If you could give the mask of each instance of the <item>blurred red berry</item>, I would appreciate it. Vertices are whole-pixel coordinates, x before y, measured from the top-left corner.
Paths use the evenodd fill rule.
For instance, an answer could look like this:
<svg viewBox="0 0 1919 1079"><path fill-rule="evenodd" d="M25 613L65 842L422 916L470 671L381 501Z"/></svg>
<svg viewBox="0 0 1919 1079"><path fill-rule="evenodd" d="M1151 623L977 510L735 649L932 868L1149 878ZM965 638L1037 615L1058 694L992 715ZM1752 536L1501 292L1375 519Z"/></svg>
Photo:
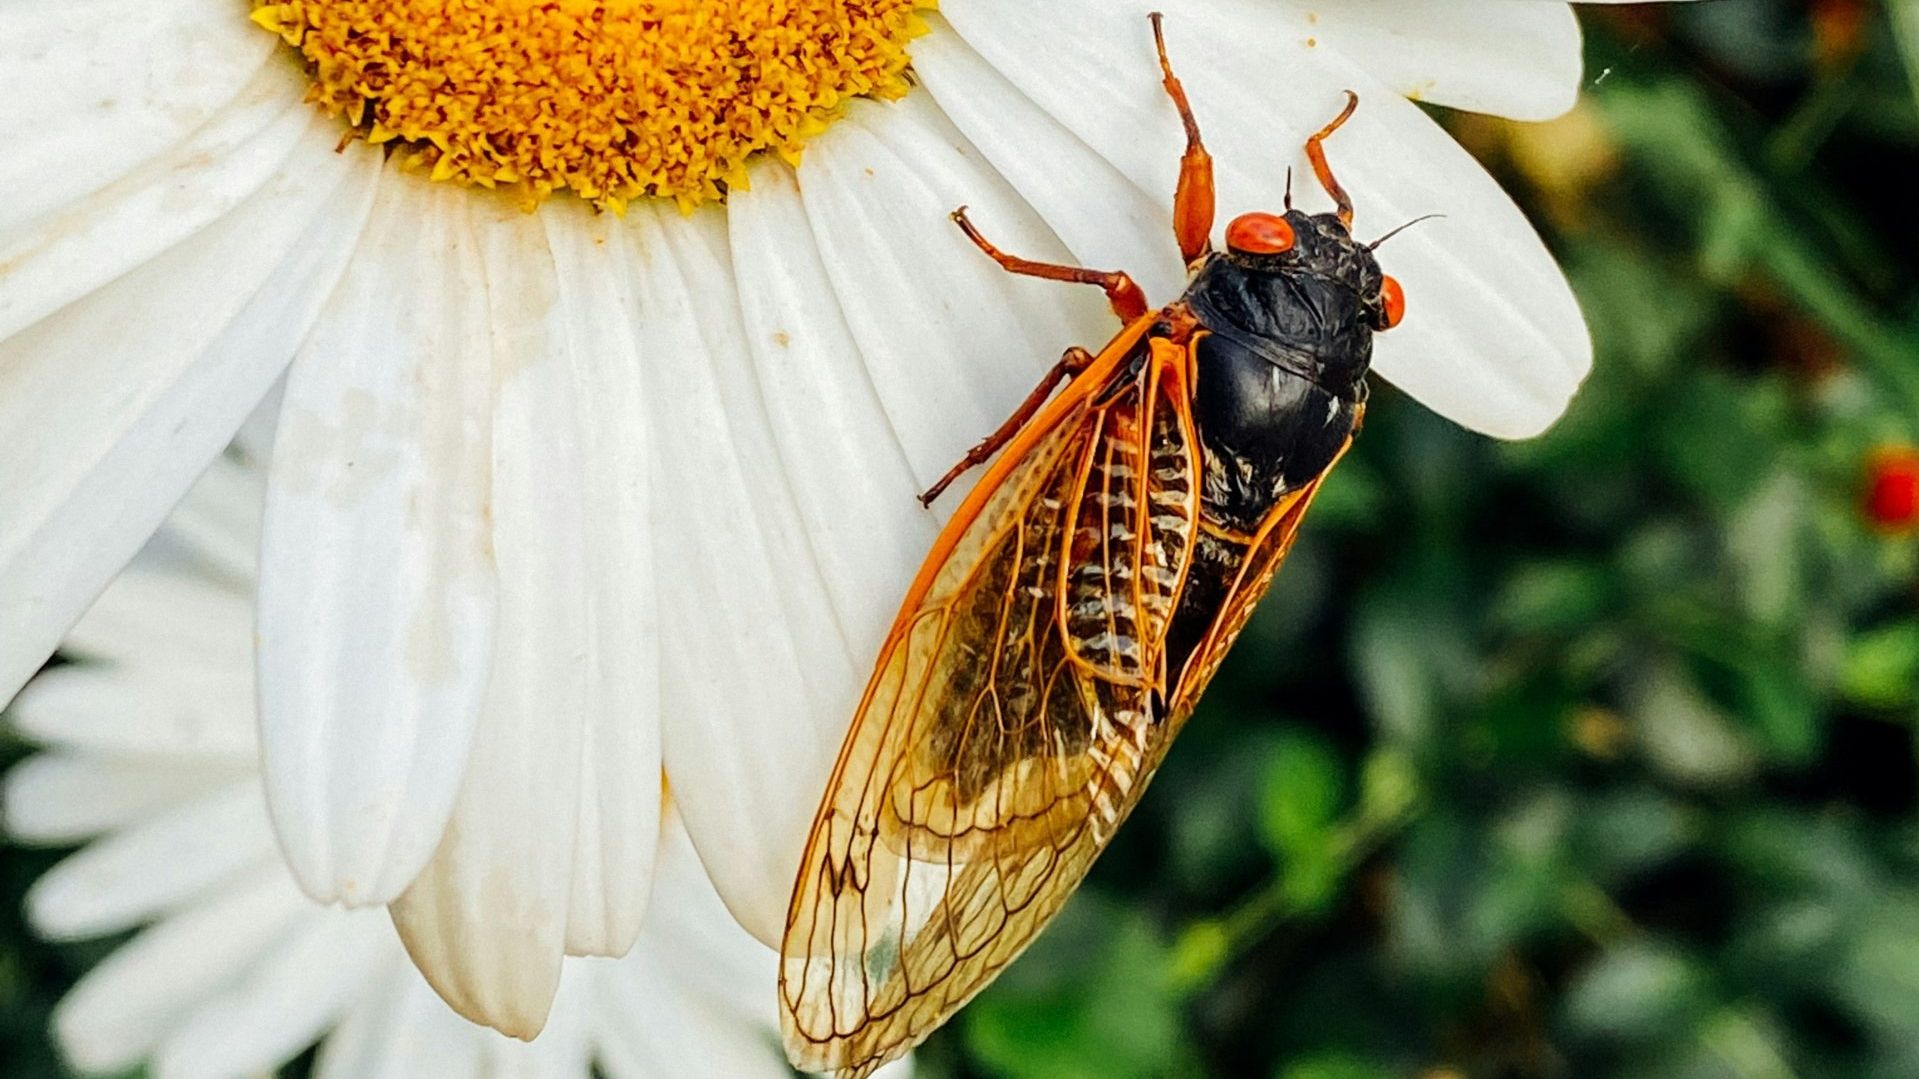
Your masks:
<svg viewBox="0 0 1919 1079"><path fill-rule="evenodd" d="M1882 530L1903 533L1919 530L1919 450L1909 445L1892 445L1876 449L1867 460L1864 510L1871 523Z"/></svg>
<svg viewBox="0 0 1919 1079"><path fill-rule="evenodd" d="M1809 13L1813 29L1815 58L1820 64L1829 68L1849 64L1863 52L1867 44L1866 33L1870 12L1864 0L1813 0Z"/></svg>

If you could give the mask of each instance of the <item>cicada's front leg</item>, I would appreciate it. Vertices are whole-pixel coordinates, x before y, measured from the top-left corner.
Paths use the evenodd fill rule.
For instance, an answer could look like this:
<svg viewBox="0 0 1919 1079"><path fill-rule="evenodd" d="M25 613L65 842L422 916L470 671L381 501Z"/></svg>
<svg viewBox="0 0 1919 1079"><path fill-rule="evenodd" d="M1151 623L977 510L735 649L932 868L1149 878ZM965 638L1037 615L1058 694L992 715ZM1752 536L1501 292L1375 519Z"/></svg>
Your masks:
<svg viewBox="0 0 1919 1079"><path fill-rule="evenodd" d="M1210 235L1215 215L1216 198L1212 158L1204 147L1197 121L1181 83L1174 73L1167 52L1160 13L1154 12L1150 16L1159 58L1164 88L1173 101L1184 127L1187 142L1182 157L1173 210L1175 234L1184 260L1189 266L1211 251Z"/></svg>

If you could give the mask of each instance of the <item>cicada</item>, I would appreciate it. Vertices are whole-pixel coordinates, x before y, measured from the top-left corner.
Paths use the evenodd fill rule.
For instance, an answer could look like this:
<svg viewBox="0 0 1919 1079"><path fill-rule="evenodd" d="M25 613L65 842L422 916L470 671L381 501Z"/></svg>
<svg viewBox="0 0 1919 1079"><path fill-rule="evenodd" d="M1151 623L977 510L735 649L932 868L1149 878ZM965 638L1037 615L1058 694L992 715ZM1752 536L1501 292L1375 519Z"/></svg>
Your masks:
<svg viewBox="0 0 1919 1079"><path fill-rule="evenodd" d="M798 1068L860 1078L919 1043L1021 952L1063 904L1133 807L1292 546L1310 503L1362 424L1374 334L1401 321L1404 293L1351 232L1354 206L1329 167L1322 144L1352 115L1358 98L1306 142L1306 156L1337 210L1313 215L1293 209L1289 183L1284 214L1249 213L1229 223L1223 251L1212 249L1213 167L1154 14L1161 78L1187 136L1173 206L1174 234L1191 273L1183 296L1155 310L1127 274L1028 261L999 251L957 210L955 221L982 251L1011 273L1102 287L1125 328L1098 353L1070 349L1012 416L922 497L928 501L970 467L992 462L949 521L916 577L882 648L812 826L789 909L781 956L780 1000L787 1053Z"/></svg>

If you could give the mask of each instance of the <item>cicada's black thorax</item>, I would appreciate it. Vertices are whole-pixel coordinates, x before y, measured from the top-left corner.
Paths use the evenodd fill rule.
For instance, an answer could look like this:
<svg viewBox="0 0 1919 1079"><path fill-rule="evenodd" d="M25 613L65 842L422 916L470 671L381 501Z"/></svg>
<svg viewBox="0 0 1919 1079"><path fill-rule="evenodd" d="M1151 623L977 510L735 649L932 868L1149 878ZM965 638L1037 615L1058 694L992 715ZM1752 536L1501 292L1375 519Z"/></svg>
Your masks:
<svg viewBox="0 0 1919 1079"><path fill-rule="evenodd" d="M1382 273L1370 250L1355 241L1334 214L1310 215L1294 211L1285 215L1298 237L1294 249L1282 255L1250 255L1229 250L1210 256L1193 278L1184 299L1205 332L1197 347L1198 368L1194 414L1205 453L1204 505L1209 515L1226 527L1250 533L1282 495L1312 480L1329 466L1352 431L1365 396L1375 328L1382 324Z"/></svg>

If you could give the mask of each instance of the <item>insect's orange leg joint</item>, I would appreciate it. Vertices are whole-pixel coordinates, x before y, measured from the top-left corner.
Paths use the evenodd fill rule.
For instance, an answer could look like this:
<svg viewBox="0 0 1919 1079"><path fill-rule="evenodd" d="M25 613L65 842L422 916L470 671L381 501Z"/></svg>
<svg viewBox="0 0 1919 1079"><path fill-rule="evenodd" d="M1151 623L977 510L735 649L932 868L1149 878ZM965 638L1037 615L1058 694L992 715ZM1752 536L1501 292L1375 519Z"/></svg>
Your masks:
<svg viewBox="0 0 1919 1079"><path fill-rule="evenodd" d="M1210 235L1215 216L1216 200L1212 158L1204 147L1196 119L1181 82L1173 72L1164 39L1162 14L1155 12L1150 15L1165 89L1178 111L1185 131L1187 143L1183 154L1174 204L1174 229L1183 258L1190 264L1210 250Z"/></svg>
<svg viewBox="0 0 1919 1079"><path fill-rule="evenodd" d="M1358 95L1350 90L1345 92L1348 100L1343 110L1328 124L1307 140L1306 153L1320 183L1335 201L1339 219L1350 230L1354 217L1354 206L1350 197L1332 173L1323 148L1324 141L1346 123L1354 113L1358 104Z"/></svg>
<svg viewBox="0 0 1919 1079"><path fill-rule="evenodd" d="M1065 282L1096 285L1105 292L1114 311L1122 321L1129 323L1145 315L1151 309L1142 289L1124 272L1097 271L1079 267L1033 261L1006 254L985 238L969 220L966 207L962 206L952 213L952 218L972 242L1006 271L1015 274Z"/></svg>

